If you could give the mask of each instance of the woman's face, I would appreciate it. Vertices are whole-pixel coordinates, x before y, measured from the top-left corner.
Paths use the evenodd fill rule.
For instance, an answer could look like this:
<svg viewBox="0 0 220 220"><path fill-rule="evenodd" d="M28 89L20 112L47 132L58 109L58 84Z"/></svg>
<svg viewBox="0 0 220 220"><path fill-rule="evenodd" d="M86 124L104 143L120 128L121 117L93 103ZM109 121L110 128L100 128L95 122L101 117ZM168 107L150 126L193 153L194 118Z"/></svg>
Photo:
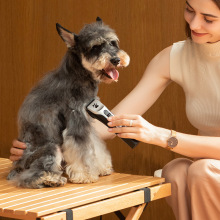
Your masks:
<svg viewBox="0 0 220 220"><path fill-rule="evenodd" d="M184 14L184 17L187 23L188 23L191 30L191 36L193 41L200 44L207 43L213 43L219 41L220 41L220 11L217 5L211 0L187 0L186 2L186 6Z"/></svg>

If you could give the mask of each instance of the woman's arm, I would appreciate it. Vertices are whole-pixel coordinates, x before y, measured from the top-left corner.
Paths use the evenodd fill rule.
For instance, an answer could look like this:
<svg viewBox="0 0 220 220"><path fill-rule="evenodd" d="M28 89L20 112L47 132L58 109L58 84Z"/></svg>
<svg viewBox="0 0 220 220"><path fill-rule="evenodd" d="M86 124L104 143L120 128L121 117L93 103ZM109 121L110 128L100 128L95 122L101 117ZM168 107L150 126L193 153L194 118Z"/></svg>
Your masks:
<svg viewBox="0 0 220 220"><path fill-rule="evenodd" d="M116 106L111 110L115 114L136 114L141 115L145 113L154 103L158 98L170 82L171 82L170 77L170 53L171 47L168 47L155 56L151 61L147 67L141 79L135 88Z"/></svg>
<svg viewBox="0 0 220 220"><path fill-rule="evenodd" d="M113 127L118 126L129 126L127 127L119 127L110 129L109 132L113 134L117 133L119 137L126 138L133 138L143 142L160 146L166 149L167 145L167 141L172 132L168 129L157 127L149 123L140 116L151 107L169 83L170 81L170 69L169 65L170 61L170 53L171 47L168 47L157 55L149 64L141 80L131 93L122 100L112 111L117 116L111 117L109 126ZM207 158L220 159L220 137L215 137L192 135L177 132L178 144L173 151L186 156L194 158ZM133 125L129 128L130 120L133 120Z"/></svg>
<svg viewBox="0 0 220 220"><path fill-rule="evenodd" d="M171 81L170 78L170 54L171 46L162 51L153 58L147 67L140 81L132 91L117 105L112 109L113 115L126 114L133 114L142 115L151 107ZM112 133L108 133L106 126L102 124L98 121L94 119L94 126L97 131L102 139L110 139L116 136Z"/></svg>
<svg viewBox="0 0 220 220"><path fill-rule="evenodd" d="M128 114L130 115L117 115L109 118L109 126L115 127L116 126L128 126L126 127L121 127L113 128L109 129L109 132L118 133L118 136L122 138L130 138L138 140L147 143L156 145L164 148L168 147L167 142L172 132L168 129L157 127L151 124L144 119L138 115L134 115ZM220 137L214 137L194 135L185 134L178 132L176 136L178 140L178 144L172 151L189 157L196 158L205 158L220 159ZM132 126L130 128L130 120L133 120Z"/></svg>

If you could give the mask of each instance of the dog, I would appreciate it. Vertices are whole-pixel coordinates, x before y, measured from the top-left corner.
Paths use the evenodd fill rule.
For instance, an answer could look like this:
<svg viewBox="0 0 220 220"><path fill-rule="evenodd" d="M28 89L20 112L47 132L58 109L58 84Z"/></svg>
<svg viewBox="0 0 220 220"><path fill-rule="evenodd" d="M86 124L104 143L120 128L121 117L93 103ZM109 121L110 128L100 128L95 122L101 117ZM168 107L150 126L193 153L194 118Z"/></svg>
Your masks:
<svg viewBox="0 0 220 220"><path fill-rule="evenodd" d="M55 70L47 74L31 91L25 99L18 113L18 127L19 133L18 140L26 143L27 147L21 159L13 163L13 166L8 176L8 180L14 181L17 186L28 188L37 188L62 186L66 184L67 180L73 183L89 183L96 182L100 176L109 175L113 172L111 156L104 143L98 136L92 126L92 118L87 114L85 109L87 104L93 99L97 97L98 86L100 82L110 83L118 80L119 75L117 67L126 67L129 63L130 59L128 54L124 51L120 49L118 44L119 40L114 30L104 24L101 18L97 17L96 22L85 25L78 35L69 31L57 23L56 26L58 33L67 46L67 51L59 67Z"/></svg>

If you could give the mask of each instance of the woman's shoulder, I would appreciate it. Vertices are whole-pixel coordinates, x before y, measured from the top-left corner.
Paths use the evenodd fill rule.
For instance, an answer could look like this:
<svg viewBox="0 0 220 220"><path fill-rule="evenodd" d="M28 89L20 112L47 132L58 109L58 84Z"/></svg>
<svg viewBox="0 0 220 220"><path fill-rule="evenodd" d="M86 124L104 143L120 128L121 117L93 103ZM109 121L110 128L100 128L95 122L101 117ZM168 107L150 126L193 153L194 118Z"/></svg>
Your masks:
<svg viewBox="0 0 220 220"><path fill-rule="evenodd" d="M160 51L154 58L153 60L158 60L165 59L165 60L169 59L169 56L172 49L172 45L170 46L169 46Z"/></svg>
<svg viewBox="0 0 220 220"><path fill-rule="evenodd" d="M158 74L163 73L161 74L167 78L170 78L170 66L173 62L173 57L177 57L175 58L181 57L181 51L184 50L185 45L188 44L189 41L188 40L184 40L172 44L161 51L153 58L149 64L149 66L154 68L155 71L153 72L158 72Z"/></svg>
<svg viewBox="0 0 220 220"><path fill-rule="evenodd" d="M171 51L174 52L178 52L186 49L190 47L192 43L192 40L191 39L187 39L185 40L180 41L173 43L173 45L171 47Z"/></svg>
<svg viewBox="0 0 220 220"><path fill-rule="evenodd" d="M154 59L158 59L165 58L165 59L170 57L170 55L171 51L177 49L175 50L180 50L186 46L186 45L190 44L190 39L186 39L188 40L184 40L176 42L160 51L154 58Z"/></svg>
<svg viewBox="0 0 220 220"><path fill-rule="evenodd" d="M180 41L173 44L170 51L170 79L174 81L180 85L182 85L182 76L187 72L188 72L188 68L187 71L184 71L190 65L186 65L190 59L189 58L192 48L193 48L191 44L192 44L192 40L191 39L187 39L187 40Z"/></svg>
<svg viewBox="0 0 220 220"><path fill-rule="evenodd" d="M180 41L176 42L169 46L165 48L156 55L157 56L155 57L160 59L164 57L165 59L165 57L169 57L171 52L174 50L176 51L177 50L185 49L183 48L190 44L190 40L187 39L187 40Z"/></svg>
<svg viewBox="0 0 220 220"><path fill-rule="evenodd" d="M192 41L189 39L184 40L175 42L174 42L172 46L174 45L179 46L183 46L190 43Z"/></svg>

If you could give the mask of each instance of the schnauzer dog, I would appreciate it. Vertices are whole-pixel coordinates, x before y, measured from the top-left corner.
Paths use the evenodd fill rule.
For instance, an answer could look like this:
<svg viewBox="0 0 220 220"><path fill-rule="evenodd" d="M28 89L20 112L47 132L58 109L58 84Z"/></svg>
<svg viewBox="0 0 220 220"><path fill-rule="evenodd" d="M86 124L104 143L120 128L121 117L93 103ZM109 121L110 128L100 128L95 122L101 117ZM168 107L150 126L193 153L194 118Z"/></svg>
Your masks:
<svg viewBox="0 0 220 220"><path fill-rule="evenodd" d="M117 36L113 30L102 22L99 16L94 23L85 25L78 35L71 32L64 28L60 24L56 24L57 30L59 34L68 47L67 52L62 61L60 67L46 75L29 94L24 101L18 113L19 140L27 144L27 148L19 161L14 162L12 169L8 175L8 179L15 181L18 186L30 188L40 188L48 186L62 186L67 182L67 178L61 175L65 172L68 177L68 180L73 183L91 183L97 181L100 176L111 174L113 169L110 155L104 143L97 135L91 124L92 120L86 112L85 107L92 99L96 98L99 82L111 83L113 81L117 81L119 74L115 67L126 67L129 63L129 56L123 50L119 49Z"/></svg>

